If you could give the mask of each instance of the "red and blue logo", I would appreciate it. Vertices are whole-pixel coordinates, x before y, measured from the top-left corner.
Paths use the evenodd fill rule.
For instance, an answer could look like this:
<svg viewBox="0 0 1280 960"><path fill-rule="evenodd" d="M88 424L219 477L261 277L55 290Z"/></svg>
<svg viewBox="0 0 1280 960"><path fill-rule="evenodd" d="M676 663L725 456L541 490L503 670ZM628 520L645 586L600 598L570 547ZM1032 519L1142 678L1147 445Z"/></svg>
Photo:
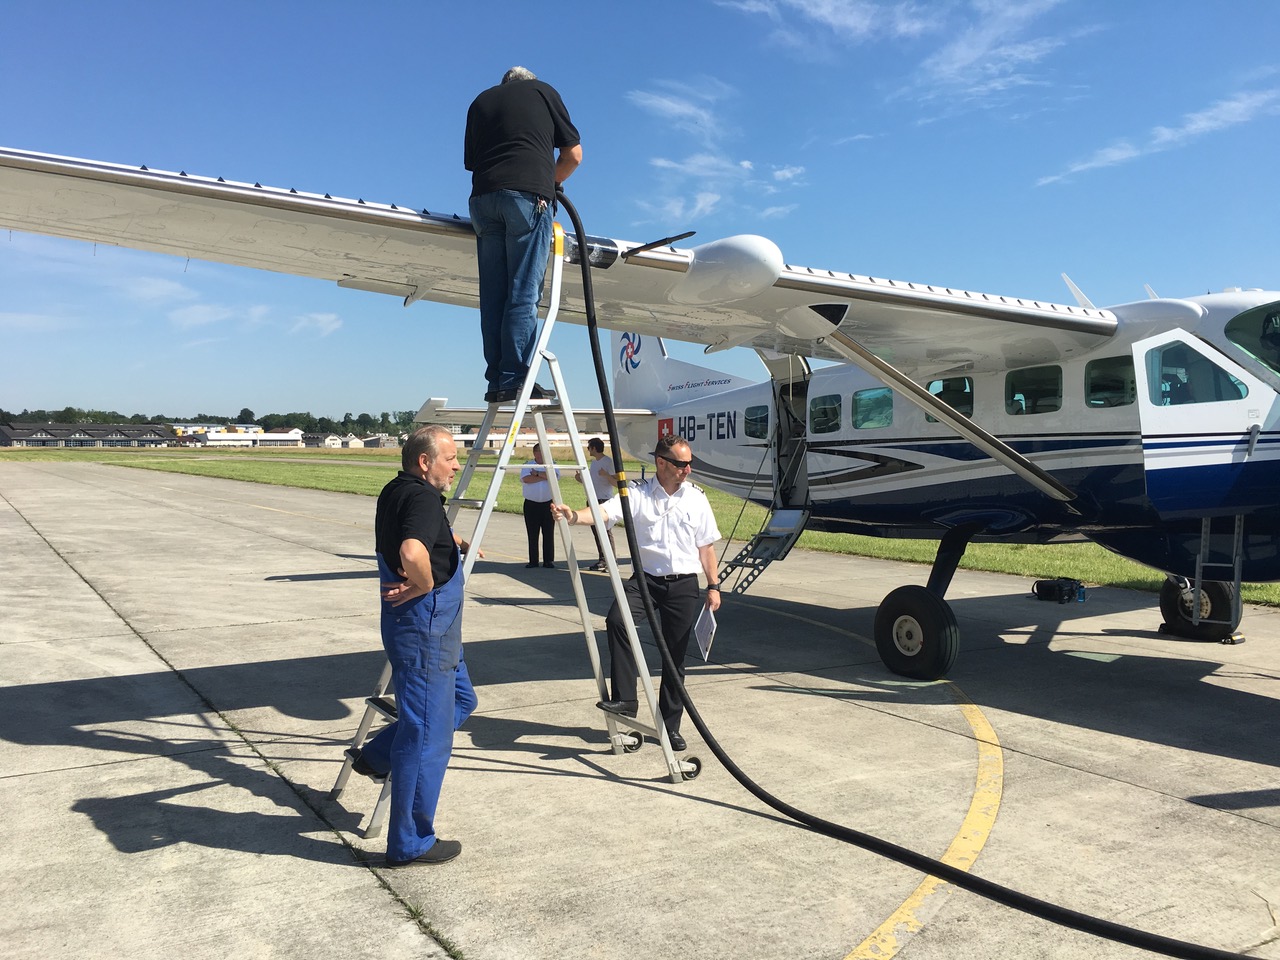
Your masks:
<svg viewBox="0 0 1280 960"><path fill-rule="evenodd" d="M640 354L642 339L639 334L627 332L622 334L619 361L622 369L625 373L629 374L639 367L641 362Z"/></svg>

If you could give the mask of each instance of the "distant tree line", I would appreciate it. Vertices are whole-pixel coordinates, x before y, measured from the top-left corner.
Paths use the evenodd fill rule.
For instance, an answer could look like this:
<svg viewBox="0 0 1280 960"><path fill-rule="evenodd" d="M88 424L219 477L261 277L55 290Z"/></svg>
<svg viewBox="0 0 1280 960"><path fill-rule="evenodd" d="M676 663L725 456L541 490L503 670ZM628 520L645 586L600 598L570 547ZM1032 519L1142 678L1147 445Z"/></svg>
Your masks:
<svg viewBox="0 0 1280 960"><path fill-rule="evenodd" d="M416 410L382 412L376 417L367 413L353 414L347 413L340 419L312 416L309 412L275 413L256 417L251 409L243 407L235 417L204 413L177 417L159 413L152 415L135 414L126 416L118 412L68 407L61 410L23 410L17 413L0 408L0 422L79 424L126 423L130 424L163 423L257 424L268 430L279 428L298 428L307 433L352 433L363 436L378 433L397 434L411 431Z"/></svg>

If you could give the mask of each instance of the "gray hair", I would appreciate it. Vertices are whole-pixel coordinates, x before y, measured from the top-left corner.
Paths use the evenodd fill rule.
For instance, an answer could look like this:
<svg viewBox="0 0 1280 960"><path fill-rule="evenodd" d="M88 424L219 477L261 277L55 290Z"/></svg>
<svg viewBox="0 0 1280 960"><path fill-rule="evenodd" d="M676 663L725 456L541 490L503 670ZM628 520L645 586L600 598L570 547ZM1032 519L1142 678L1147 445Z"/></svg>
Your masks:
<svg viewBox="0 0 1280 960"><path fill-rule="evenodd" d="M452 430L441 424L427 424L415 430L406 441L402 451L402 469L406 472L412 472L416 467L420 456L425 452L430 462L434 462L438 453L438 440L442 437L452 437Z"/></svg>
<svg viewBox="0 0 1280 960"><path fill-rule="evenodd" d="M533 72L522 66L513 66L504 75L501 82L504 84L512 81L521 80L532 80L537 79Z"/></svg>

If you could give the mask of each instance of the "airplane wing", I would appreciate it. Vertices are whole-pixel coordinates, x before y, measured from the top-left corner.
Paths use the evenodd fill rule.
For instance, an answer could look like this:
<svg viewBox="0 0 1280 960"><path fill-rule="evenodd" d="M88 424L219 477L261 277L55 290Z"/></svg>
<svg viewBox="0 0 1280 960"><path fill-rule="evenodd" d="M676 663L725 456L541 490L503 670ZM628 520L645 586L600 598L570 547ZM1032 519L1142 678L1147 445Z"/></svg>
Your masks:
<svg viewBox="0 0 1280 960"><path fill-rule="evenodd" d="M837 359L840 355L812 337L812 311L906 374L920 377L1057 362L1095 347L1114 335L1118 324L1112 312L788 265L773 242L754 236L732 237L685 249L665 245L626 255L641 244L591 235L582 249L569 237L569 260L592 262L597 316L603 326L706 344L710 350L741 345L779 353ZM327 280L340 286L398 296L407 304L423 300L477 307L474 237L467 217L249 183L0 148L0 227L134 248ZM560 318L584 323L584 305L578 271L567 270Z"/></svg>

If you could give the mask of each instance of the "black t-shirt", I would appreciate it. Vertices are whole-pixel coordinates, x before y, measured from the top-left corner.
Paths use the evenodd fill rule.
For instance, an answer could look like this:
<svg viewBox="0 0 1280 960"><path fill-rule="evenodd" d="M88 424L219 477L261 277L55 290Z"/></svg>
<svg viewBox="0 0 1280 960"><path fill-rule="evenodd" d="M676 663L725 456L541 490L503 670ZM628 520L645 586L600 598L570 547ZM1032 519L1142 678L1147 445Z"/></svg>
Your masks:
<svg viewBox="0 0 1280 960"><path fill-rule="evenodd" d="M556 89L541 80L515 80L489 88L476 97L468 111L464 151L464 167L473 173L473 197L504 189L535 193L550 201L554 196L555 150L573 147L581 140Z"/></svg>
<svg viewBox="0 0 1280 960"><path fill-rule="evenodd" d="M405 539L417 539L428 548L433 579L437 588L449 580L456 570L453 536L444 509L444 495L418 477L402 471L383 488L378 498L375 522L376 550L393 570L400 569L400 546Z"/></svg>

